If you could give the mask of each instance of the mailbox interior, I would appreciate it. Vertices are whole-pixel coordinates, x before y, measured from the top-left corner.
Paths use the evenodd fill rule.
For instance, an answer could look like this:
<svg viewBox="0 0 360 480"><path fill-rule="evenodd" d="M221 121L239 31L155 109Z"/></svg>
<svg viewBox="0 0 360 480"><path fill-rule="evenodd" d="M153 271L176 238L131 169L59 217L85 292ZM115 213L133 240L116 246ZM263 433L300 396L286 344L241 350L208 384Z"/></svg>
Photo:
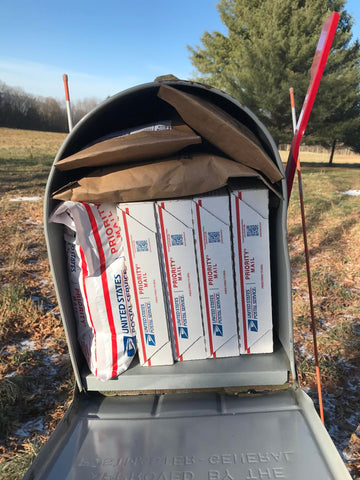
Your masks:
<svg viewBox="0 0 360 480"><path fill-rule="evenodd" d="M59 172L53 165L47 185L45 203L45 228L50 262L74 370L79 389L98 391L153 391L196 388L242 387L246 386L279 385L287 383L290 371L295 378L293 352L290 268L287 245L286 230L286 184L284 179L275 186L281 198L271 193L269 226L270 230L270 244L273 318L274 330L274 352L270 354L242 355L238 357L197 361L179 362L172 366L150 367L140 367L136 358L128 370L117 378L106 382L99 381L89 372L77 341L75 321L68 285L62 229L61 225L49 223L48 217L58 203L50 197L55 190L82 176L87 169L77 169L75 178L73 172ZM81 120L65 141L54 162L74 153L104 136L123 129L171 118L174 113L169 105L157 97L159 83L155 82L133 88L111 98ZM231 97L218 90L189 82L165 82L166 84L207 99L220 107L241 122L255 134L268 154L283 174L283 166L276 146L271 136L263 125L250 110L240 104Z"/></svg>

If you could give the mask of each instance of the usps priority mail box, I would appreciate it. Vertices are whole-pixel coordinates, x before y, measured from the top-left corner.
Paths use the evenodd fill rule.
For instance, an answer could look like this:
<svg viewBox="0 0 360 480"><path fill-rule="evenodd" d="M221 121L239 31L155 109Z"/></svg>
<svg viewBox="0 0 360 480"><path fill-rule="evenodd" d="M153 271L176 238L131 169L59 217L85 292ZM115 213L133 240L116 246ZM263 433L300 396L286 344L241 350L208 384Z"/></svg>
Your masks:
<svg viewBox="0 0 360 480"><path fill-rule="evenodd" d="M230 227L230 219L229 196L227 190L223 189L212 193L193 198L193 215L196 247L204 322L204 327L208 358L239 356L239 346L235 295Z"/></svg>
<svg viewBox="0 0 360 480"><path fill-rule="evenodd" d="M203 328L198 276L196 261L193 224L192 219L192 199L177 199L156 202L156 210L161 241L165 274L168 291L170 323L171 325L175 359L179 361L201 359L206 359L205 341Z"/></svg>
<svg viewBox="0 0 360 480"><path fill-rule="evenodd" d="M236 289L239 320L240 344L240 354L261 353L269 353L273 351L272 311L270 270L269 213L269 192L266 188L244 189L231 188L231 211L236 280Z"/></svg>
<svg viewBox="0 0 360 480"><path fill-rule="evenodd" d="M174 363L167 319L166 303L164 295L158 247L154 202L134 202L132 203L120 203L117 208L120 226L124 243L125 257L130 284L130 292L134 313L139 356L141 365L147 366L162 365L170 365Z"/></svg>

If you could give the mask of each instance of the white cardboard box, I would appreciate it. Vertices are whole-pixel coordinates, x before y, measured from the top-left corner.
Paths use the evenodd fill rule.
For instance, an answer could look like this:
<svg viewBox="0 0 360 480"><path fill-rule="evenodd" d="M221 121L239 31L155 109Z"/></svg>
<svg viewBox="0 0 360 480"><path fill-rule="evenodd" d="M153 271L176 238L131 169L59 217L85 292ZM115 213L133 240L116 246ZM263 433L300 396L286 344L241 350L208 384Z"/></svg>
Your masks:
<svg viewBox="0 0 360 480"><path fill-rule="evenodd" d="M239 356L239 346L235 295L230 227L229 196L227 190L222 191L193 198L193 214L195 237L203 312L205 334L208 358Z"/></svg>
<svg viewBox="0 0 360 480"><path fill-rule="evenodd" d="M180 199L157 202L156 210L161 241L163 258L168 291L170 323L172 328L172 335L175 359L179 361L199 359L205 359L206 355L198 277L195 252L194 235L192 216L192 199Z"/></svg>
<svg viewBox="0 0 360 480"><path fill-rule="evenodd" d="M268 222L269 213L268 204L268 189L240 189L232 188L231 193L231 211L236 280L236 288L239 319L240 345L240 353L244 354L255 353L269 353L273 351L272 313L271 292L269 227Z"/></svg>
<svg viewBox="0 0 360 480"><path fill-rule="evenodd" d="M159 259L157 232L154 206L154 202L135 202L133 203L122 203L118 205L118 214L120 227L124 241L125 257L131 290L131 297L134 313L137 336L139 356L141 365L149 366L160 365L173 365L173 354L167 319L166 302L164 296L163 284Z"/></svg>

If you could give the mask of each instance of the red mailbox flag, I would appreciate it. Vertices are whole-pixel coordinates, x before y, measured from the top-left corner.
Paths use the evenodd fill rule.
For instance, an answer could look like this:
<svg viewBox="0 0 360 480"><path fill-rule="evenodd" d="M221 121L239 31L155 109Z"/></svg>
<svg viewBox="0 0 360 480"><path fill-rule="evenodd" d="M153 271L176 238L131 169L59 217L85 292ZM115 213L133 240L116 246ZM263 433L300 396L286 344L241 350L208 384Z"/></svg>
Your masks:
<svg viewBox="0 0 360 480"><path fill-rule="evenodd" d="M292 142L287 164L286 171L288 201L289 203L299 153L299 149L302 138L305 131L312 108L330 50L339 19L339 14L335 11L324 23L311 68L311 77L309 86L296 127L296 130Z"/></svg>

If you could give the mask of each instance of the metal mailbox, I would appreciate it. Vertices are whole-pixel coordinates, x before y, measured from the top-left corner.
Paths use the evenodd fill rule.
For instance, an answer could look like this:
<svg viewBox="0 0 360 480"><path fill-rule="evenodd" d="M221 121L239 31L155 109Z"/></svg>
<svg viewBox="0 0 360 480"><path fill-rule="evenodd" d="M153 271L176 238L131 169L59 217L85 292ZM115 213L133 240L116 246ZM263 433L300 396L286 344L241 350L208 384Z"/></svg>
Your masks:
<svg viewBox="0 0 360 480"><path fill-rule="evenodd" d="M24 479L160 480L201 480L326 479L343 479L351 477L320 420L310 399L298 386L293 347L290 264L288 254L286 220L287 211L286 184L284 179L276 183L281 197L270 203L269 217L274 349L272 353L174 363L170 366L141 367L135 360L128 370L115 379L104 382L98 380L89 371L77 340L73 309L69 291L61 225L47 222L56 204L51 196L53 192L74 179L69 172L60 172L53 166L49 176L45 198L45 230L50 262L76 380L75 396L72 405L27 473ZM54 162L72 154L111 132L165 119L169 116L169 107L157 97L160 82L154 82L129 89L107 100L79 122L63 144ZM205 99L220 107L247 127L256 137L280 171L284 174L282 163L276 146L269 132L250 110L223 92L197 83L171 80L162 83Z"/></svg>

